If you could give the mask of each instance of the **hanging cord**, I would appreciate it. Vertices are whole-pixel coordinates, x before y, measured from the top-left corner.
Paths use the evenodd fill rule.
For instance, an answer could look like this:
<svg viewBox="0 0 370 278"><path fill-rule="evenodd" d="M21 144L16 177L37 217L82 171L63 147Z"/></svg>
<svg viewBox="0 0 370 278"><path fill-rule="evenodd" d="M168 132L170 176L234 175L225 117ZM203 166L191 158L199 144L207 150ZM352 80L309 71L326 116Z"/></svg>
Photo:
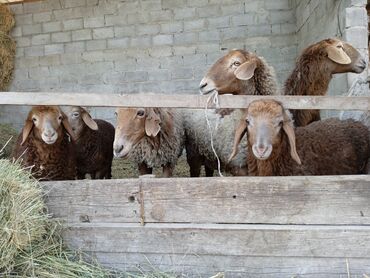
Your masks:
<svg viewBox="0 0 370 278"><path fill-rule="evenodd" d="M216 157L217 161L218 173L220 177L223 177L223 175L221 171L221 165L220 160L214 147L213 138L213 132L211 124L208 117L208 105L212 102L216 108L219 108L219 102L218 95L218 91L214 90L210 95L207 100L205 108L205 116L208 128L210 133L211 147L213 152ZM218 119L215 126L215 130L217 130L218 124Z"/></svg>

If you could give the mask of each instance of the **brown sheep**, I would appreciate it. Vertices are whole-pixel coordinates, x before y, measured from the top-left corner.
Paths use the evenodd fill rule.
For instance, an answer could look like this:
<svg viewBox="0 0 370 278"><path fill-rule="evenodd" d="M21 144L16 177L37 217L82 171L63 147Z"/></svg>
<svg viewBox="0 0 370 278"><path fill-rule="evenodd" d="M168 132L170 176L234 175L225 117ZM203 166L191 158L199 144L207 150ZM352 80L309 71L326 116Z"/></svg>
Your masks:
<svg viewBox="0 0 370 278"><path fill-rule="evenodd" d="M284 95L305 95L322 96L326 94L333 74L350 72L357 73L361 73L366 67L366 61L356 49L348 43L337 39L325 39L306 48L298 58L296 64L295 68L284 84ZM291 110L293 117L296 126L304 126L314 121L320 120L320 110Z"/></svg>
<svg viewBox="0 0 370 278"><path fill-rule="evenodd" d="M124 158L129 157L135 161L138 165L140 175L151 174L153 167L163 167L163 177L168 177L172 176L173 171L177 162L178 158L182 153L184 145L184 131L182 117L179 112L171 109L149 108L121 108L117 110L117 123L114 144L114 156Z"/></svg>
<svg viewBox="0 0 370 278"><path fill-rule="evenodd" d="M31 168L32 175L36 178L42 180L70 180L75 179L76 173L74 147L74 135L72 129L69 124L66 116L58 106L34 106L29 113L22 131L19 136L13 152L13 158L19 159L23 166Z"/></svg>
<svg viewBox="0 0 370 278"><path fill-rule="evenodd" d="M239 94L264 95L275 95L277 89L276 80L273 68L269 66L263 58L244 50L233 50L218 60L209 70L200 83L200 93L206 94L216 91L222 94L230 93ZM203 110L192 110L188 109L184 113L186 116L184 118L186 137L186 142L187 160L190 167L190 173L193 178L199 176L201 166L205 165L206 176L212 176L214 170L218 169L216 157L211 147L210 134L205 115ZM212 129L218 122L218 128L213 131L214 139L213 141L216 152L220 160L222 168L233 175L241 176L247 174L246 161L246 157L244 153L240 152L236 159L228 163L228 158L232 148L232 138L240 118L240 110L228 109L222 109L221 113L215 114L211 110L207 112ZM222 114L222 120L218 114Z"/></svg>
<svg viewBox="0 0 370 278"><path fill-rule="evenodd" d="M342 121L334 118L315 122L307 126L294 128L290 112L285 110L279 102L272 100L259 100L251 103L240 123L235 135L233 152L231 158L235 155L238 145L246 132L248 145L247 156L249 175L258 176L320 175L365 174L370 151L369 131L362 123L352 120Z"/></svg>
<svg viewBox="0 0 370 278"><path fill-rule="evenodd" d="M68 119L76 138L76 150L77 172L77 179L85 179L86 174L90 174L92 179L109 179L112 177L111 170L113 155L113 145L115 129L111 124L103 120L95 119L93 120L88 112L83 107L75 106L69 109L67 113Z"/></svg>

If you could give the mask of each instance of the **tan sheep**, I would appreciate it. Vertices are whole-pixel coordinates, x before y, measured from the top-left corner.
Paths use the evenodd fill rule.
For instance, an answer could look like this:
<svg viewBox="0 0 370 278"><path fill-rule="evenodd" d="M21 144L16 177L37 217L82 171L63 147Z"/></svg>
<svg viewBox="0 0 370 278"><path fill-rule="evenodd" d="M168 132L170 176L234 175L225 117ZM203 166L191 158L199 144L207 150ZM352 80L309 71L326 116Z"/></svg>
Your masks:
<svg viewBox="0 0 370 278"><path fill-rule="evenodd" d="M128 157L135 161L138 165L140 175L151 174L153 167L163 167L163 177L171 177L178 159L183 150L184 144L184 132L182 116L179 112L171 109L149 108L121 108L117 110L117 124L115 133L115 137L113 149L116 157L124 158Z"/></svg>

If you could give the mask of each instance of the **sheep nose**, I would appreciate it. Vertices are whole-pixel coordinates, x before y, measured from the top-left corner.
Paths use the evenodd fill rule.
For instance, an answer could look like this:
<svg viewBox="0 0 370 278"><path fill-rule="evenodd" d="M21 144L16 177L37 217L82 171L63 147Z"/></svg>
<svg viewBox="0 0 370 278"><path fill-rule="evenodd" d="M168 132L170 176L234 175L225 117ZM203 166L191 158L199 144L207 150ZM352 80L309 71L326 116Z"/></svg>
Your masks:
<svg viewBox="0 0 370 278"><path fill-rule="evenodd" d="M114 154L117 155L123 150L124 146L122 145L115 145L114 148Z"/></svg>
<svg viewBox="0 0 370 278"><path fill-rule="evenodd" d="M47 131L46 133L45 131L45 136L50 138L54 136L55 135L55 131Z"/></svg>
<svg viewBox="0 0 370 278"><path fill-rule="evenodd" d="M208 85L206 81L204 80L202 80L199 86L200 89L202 90L203 89Z"/></svg>
<svg viewBox="0 0 370 278"><path fill-rule="evenodd" d="M266 152L267 148L266 146L262 145L258 145L257 148L258 153L261 155L262 155Z"/></svg>

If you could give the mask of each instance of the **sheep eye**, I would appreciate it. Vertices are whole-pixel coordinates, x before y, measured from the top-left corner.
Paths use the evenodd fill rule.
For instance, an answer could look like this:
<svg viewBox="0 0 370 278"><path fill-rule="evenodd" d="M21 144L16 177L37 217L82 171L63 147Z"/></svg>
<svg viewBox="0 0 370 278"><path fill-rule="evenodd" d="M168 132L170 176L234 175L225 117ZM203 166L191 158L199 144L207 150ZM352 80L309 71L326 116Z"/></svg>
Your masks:
<svg viewBox="0 0 370 278"><path fill-rule="evenodd" d="M71 115L75 118L79 117L79 113L77 112L75 112Z"/></svg>
<svg viewBox="0 0 370 278"><path fill-rule="evenodd" d="M60 120L62 120L62 116L60 115L58 118L58 120L62 121Z"/></svg>
<svg viewBox="0 0 370 278"><path fill-rule="evenodd" d="M115 111L114 114L117 118L118 114L117 111L116 113Z"/></svg>
<svg viewBox="0 0 370 278"><path fill-rule="evenodd" d="M137 112L137 116L141 117L144 116L145 112L144 110L138 110Z"/></svg>
<svg viewBox="0 0 370 278"><path fill-rule="evenodd" d="M245 120L247 125L251 124L249 123L251 122L247 119Z"/></svg>
<svg viewBox="0 0 370 278"><path fill-rule="evenodd" d="M232 64L235 66L240 66L241 63L238 61L236 61Z"/></svg>
<svg viewBox="0 0 370 278"><path fill-rule="evenodd" d="M34 116L32 119L33 122L36 122L37 120Z"/></svg>
<svg viewBox="0 0 370 278"><path fill-rule="evenodd" d="M282 125L283 127L283 121L282 119L279 123L280 128Z"/></svg>

